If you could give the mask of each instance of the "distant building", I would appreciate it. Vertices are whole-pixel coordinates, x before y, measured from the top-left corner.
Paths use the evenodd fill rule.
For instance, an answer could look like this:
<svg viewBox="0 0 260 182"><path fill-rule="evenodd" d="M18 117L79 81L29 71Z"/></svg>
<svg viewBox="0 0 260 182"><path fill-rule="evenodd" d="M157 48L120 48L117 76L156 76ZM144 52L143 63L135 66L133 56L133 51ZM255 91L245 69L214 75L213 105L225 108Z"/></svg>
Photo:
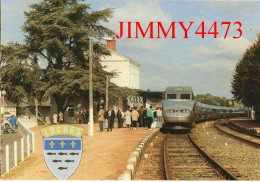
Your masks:
<svg viewBox="0 0 260 182"><path fill-rule="evenodd" d="M2 113L4 111L5 115L15 115L16 117L16 104L13 103L5 99L4 105L2 102L1 107L1 108ZM4 110L3 109L4 106Z"/></svg>
<svg viewBox="0 0 260 182"><path fill-rule="evenodd" d="M104 70L109 72L114 71L118 72L118 73L117 77L113 78L111 78L111 82L112 82L121 87L127 87L135 89L140 89L140 67L141 65L129 58L117 52L116 51L116 41L113 37L113 39L107 39L107 47L112 55L101 57L101 62L102 66L107 66Z"/></svg>

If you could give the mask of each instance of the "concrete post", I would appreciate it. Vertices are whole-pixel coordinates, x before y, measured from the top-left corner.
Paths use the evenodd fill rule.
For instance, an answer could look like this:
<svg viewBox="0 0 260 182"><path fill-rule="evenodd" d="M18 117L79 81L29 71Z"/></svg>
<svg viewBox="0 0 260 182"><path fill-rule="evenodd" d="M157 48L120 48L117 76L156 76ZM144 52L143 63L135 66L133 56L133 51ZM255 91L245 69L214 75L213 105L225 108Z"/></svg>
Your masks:
<svg viewBox="0 0 260 182"><path fill-rule="evenodd" d="M93 136L94 134L94 130L93 113L93 88L92 77L93 71L92 66L93 68L92 57L92 51L93 47L92 45L92 41L93 40L89 39L89 132L89 136Z"/></svg>
<svg viewBox="0 0 260 182"><path fill-rule="evenodd" d="M109 101L108 96L108 89L109 85L108 87L109 83L109 78L110 77L106 76L106 103L105 110L109 109L108 108L108 99Z"/></svg>
<svg viewBox="0 0 260 182"><path fill-rule="evenodd" d="M30 139L28 134L27 137L27 158L30 154Z"/></svg>
<svg viewBox="0 0 260 182"><path fill-rule="evenodd" d="M35 152L35 137L33 132L32 135L32 152Z"/></svg>
<svg viewBox="0 0 260 182"><path fill-rule="evenodd" d="M17 166L17 141L14 141L14 166Z"/></svg>
<svg viewBox="0 0 260 182"><path fill-rule="evenodd" d="M9 145L6 145L6 172L9 172Z"/></svg>
<svg viewBox="0 0 260 182"><path fill-rule="evenodd" d="M21 161L25 160L24 159L24 140L25 139L21 138Z"/></svg>

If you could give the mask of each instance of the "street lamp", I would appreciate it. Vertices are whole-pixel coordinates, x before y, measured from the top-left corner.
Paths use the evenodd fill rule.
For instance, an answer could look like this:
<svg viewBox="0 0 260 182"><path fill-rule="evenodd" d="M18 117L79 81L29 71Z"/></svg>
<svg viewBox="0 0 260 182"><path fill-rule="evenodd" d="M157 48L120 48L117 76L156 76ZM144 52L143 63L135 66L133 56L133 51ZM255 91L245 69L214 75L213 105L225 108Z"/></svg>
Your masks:
<svg viewBox="0 0 260 182"><path fill-rule="evenodd" d="M5 120L5 99L6 91L4 90L2 91L3 99L3 104L2 109L3 107L2 111L3 115L3 123Z"/></svg>
<svg viewBox="0 0 260 182"><path fill-rule="evenodd" d="M109 80L109 76L106 76L106 101L105 99L106 103L105 108L107 111L108 107L108 99L109 101L108 94Z"/></svg>
<svg viewBox="0 0 260 182"><path fill-rule="evenodd" d="M89 125L88 134L89 136L93 136L94 134L94 128L93 124L94 126L93 119L93 91L92 74L93 69L92 66L93 68L92 58L92 54L93 48L92 41L93 40L89 39Z"/></svg>

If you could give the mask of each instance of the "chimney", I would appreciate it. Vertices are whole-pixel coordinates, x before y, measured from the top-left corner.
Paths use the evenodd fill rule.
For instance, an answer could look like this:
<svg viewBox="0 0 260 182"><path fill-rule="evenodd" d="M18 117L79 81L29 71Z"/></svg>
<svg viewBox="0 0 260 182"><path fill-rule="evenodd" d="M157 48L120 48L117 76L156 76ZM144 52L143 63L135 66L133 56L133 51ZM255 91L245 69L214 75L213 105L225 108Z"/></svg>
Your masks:
<svg viewBox="0 0 260 182"><path fill-rule="evenodd" d="M114 37L112 39L108 39L106 40L107 42L107 47L115 51L116 51L116 41Z"/></svg>

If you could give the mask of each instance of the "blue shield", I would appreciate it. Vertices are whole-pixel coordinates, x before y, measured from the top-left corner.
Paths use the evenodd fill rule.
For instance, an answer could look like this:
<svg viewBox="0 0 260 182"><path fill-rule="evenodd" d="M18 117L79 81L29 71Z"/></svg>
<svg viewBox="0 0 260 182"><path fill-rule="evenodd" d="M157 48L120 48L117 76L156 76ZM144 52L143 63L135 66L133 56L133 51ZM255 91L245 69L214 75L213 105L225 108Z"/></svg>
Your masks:
<svg viewBox="0 0 260 182"><path fill-rule="evenodd" d="M59 127L55 126L52 128L50 127L46 129L45 130L41 129L42 134L45 134L44 141L44 158L47 166L54 176L61 180L65 180L71 176L74 173L78 166L80 162L82 154L82 137L74 137L76 136L76 132L71 135L64 135L66 133L62 133L63 135L58 135L58 132L55 133L55 129L58 128L59 130L57 131L63 131L61 130L67 126L62 125L64 126ZM50 135L50 137L46 137L46 133ZM75 127L71 125L70 128ZM76 129L80 127L75 126ZM70 131L74 131L74 129ZM66 131L68 130L63 130ZM44 131L45 133L42 132Z"/></svg>

